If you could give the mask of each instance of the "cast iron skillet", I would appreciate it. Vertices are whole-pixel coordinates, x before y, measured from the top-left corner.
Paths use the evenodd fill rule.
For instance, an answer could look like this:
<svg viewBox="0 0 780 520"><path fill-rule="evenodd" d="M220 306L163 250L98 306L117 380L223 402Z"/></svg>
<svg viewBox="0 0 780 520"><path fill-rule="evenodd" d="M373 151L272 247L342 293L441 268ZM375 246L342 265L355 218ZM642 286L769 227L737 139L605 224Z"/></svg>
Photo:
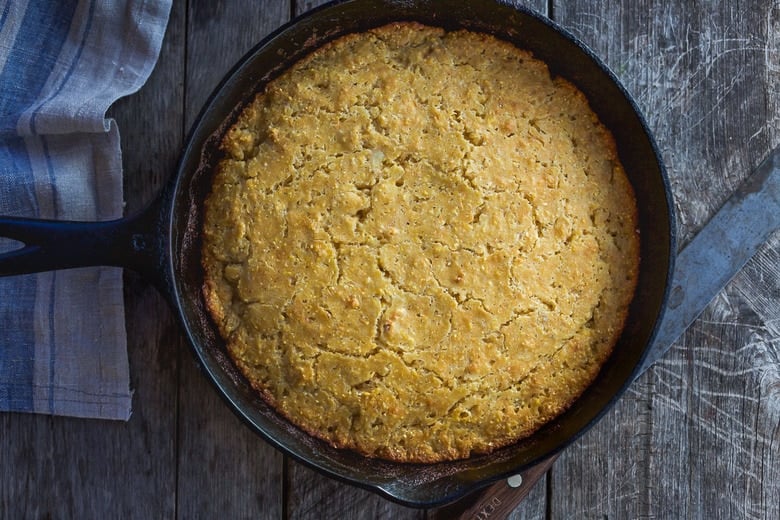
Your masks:
<svg viewBox="0 0 780 520"><path fill-rule="evenodd" d="M556 454L594 424L625 390L654 335L666 301L674 257L674 219L668 180L654 142L633 100L596 56L567 32L534 12L489 0L345 0L323 6L286 25L262 41L238 63L212 95L194 126L171 184L153 205L137 216L104 223L49 222L7 218L0 219L0 235L25 243L25 247L0 256L0 276L92 265L118 265L138 271L156 284L174 306L200 366L230 407L272 445L325 474L374 491L408 506L429 507L444 504ZM337 450L293 427L256 395L227 358L222 341L204 309L201 291L200 234L203 201L211 186L212 166L219 157L216 145L225 127L264 84L311 50L335 37L400 20L413 20L450 29L464 28L491 33L532 52L548 64L553 74L567 78L585 92L593 109L615 136L620 158L636 191L641 235L641 265L637 291L629 312L626 327L613 353L596 380L570 409L529 438L487 456L433 464L403 464L366 458L349 451Z"/></svg>

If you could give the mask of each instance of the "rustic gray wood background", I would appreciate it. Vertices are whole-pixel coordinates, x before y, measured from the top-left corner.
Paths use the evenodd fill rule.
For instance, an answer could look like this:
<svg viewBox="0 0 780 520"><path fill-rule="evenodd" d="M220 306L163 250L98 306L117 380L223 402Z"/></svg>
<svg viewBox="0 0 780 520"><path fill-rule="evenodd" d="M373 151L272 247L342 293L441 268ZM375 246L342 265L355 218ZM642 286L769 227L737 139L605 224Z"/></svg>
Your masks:
<svg viewBox="0 0 780 520"><path fill-rule="evenodd" d="M316 474L271 449L232 415L196 368L167 304L148 284L129 272L126 276L127 323L134 402L133 418L127 423L9 414L0 415L0 518L296 518L427 518L432 512L408 509ZM559 458L552 469L513 514L512 519L539 518L780 518L780 233L771 239L660 363L636 382L614 410ZM706 0L695 2L645 0L517 0L554 19L590 45L612 68L636 98L657 137L673 183L682 245L690 239L741 181L780 140L780 3L776 0ZM128 213L140 208L154 196L173 171L185 134L209 93L233 62L269 31L320 2L284 0L175 1L158 66L143 91L119 102L112 111L122 133Z"/></svg>

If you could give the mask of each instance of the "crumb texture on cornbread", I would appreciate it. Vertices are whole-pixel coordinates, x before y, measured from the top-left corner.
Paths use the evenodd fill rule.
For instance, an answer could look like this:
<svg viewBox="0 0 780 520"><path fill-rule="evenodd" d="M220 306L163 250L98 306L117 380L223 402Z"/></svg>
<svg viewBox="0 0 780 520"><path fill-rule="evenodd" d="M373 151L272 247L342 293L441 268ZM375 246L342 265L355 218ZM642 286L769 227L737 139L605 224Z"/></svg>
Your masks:
<svg viewBox="0 0 780 520"><path fill-rule="evenodd" d="M223 157L205 206L203 255L205 299L233 360L248 380L277 409L299 427L333 444L371 456L403 461L432 462L485 453L525 437L567 408L594 379L620 334L635 287L639 260L635 200L611 138L579 91L526 52L487 35L401 23L343 37L320 48L270 83L243 111L222 140Z"/></svg>

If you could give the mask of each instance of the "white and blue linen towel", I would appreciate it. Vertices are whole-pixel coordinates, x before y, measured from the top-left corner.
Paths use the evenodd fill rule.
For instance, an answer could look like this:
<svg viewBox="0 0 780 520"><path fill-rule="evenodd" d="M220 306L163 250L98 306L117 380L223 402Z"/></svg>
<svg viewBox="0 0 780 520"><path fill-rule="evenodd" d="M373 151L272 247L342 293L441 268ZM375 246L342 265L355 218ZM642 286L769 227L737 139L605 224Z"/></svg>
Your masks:
<svg viewBox="0 0 780 520"><path fill-rule="evenodd" d="M105 118L106 111L115 100L138 90L144 84L157 60L171 6L170 0L0 0L0 215L91 221L122 217L122 173L119 133L114 122ZM0 410L126 420L132 411L125 329L121 268L100 267L0 278ZM0 238L0 252L10 251L19 245Z"/></svg>

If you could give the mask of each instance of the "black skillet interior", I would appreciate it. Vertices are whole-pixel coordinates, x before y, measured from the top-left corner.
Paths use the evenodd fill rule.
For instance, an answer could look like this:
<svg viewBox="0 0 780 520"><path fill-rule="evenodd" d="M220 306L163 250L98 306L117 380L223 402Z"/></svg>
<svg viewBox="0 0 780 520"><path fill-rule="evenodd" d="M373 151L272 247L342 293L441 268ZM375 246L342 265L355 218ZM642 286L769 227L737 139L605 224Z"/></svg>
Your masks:
<svg viewBox="0 0 780 520"><path fill-rule="evenodd" d="M653 141L632 100L609 71L575 39L535 13L489 0L430 0L426 1L346 0L317 9L283 27L263 41L238 64L216 90L194 126L171 193L170 231L170 254L173 277L172 295L200 365L235 412L271 444L326 474L369 489L406 505L421 507L441 505L537 462L567 446L602 415L627 386L649 343L665 303L673 259L674 229L668 182ZM636 191L642 241L642 262L638 288L625 330L613 354L596 381L569 410L529 438L492 454L460 461L423 465L395 463L369 459L348 451L337 450L291 426L252 391L225 355L223 344L205 312L201 295L200 241L201 207L211 183L211 165L219 158L215 145L225 126L264 84L311 50L335 37L400 20L413 20L450 29L464 28L491 33L531 52L548 63L552 73L569 79L587 95L592 107L615 135L621 159Z"/></svg>

